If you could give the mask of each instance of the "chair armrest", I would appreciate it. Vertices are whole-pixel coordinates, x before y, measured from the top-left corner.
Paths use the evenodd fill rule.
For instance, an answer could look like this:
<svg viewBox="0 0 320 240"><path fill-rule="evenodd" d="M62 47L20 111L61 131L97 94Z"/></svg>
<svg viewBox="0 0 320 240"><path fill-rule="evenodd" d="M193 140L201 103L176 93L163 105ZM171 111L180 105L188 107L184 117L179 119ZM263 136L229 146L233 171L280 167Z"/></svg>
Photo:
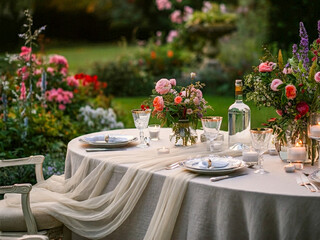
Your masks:
<svg viewBox="0 0 320 240"><path fill-rule="evenodd" d="M28 234L37 234L37 227L36 222L32 213L30 206L30 201L29 194L32 188L32 184L14 184L16 185L8 186L0 186L0 194L9 193L17 193L21 194L21 199L22 209L26 224L28 232Z"/></svg>
<svg viewBox="0 0 320 240"><path fill-rule="evenodd" d="M32 156L24 158L12 159L0 160L0 168L3 167L13 166L26 165L34 164L35 166L36 179L38 183L39 182L44 181L43 170L42 168L44 159L45 157L42 155L35 155L37 156Z"/></svg>

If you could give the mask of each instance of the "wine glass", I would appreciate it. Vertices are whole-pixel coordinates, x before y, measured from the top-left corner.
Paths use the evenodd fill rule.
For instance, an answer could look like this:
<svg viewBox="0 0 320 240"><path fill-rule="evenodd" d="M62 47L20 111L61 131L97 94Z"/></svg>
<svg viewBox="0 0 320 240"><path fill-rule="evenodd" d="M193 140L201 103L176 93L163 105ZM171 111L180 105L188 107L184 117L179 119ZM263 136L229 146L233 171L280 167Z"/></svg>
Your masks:
<svg viewBox="0 0 320 240"><path fill-rule="evenodd" d="M137 144L137 147L144 148L149 147L149 145L145 140L144 136L144 132L143 130L147 128L149 121L151 110L152 109L141 110L143 109L133 109L135 110L131 110L133 116L134 122L136 128L139 129L140 135L140 142L138 146Z"/></svg>
<svg viewBox="0 0 320 240"><path fill-rule="evenodd" d="M207 116L202 118L201 119L202 126L204 130L204 132L206 137L209 142L210 151L214 151L214 141L217 137L220 129L222 120L223 118L219 116Z"/></svg>
<svg viewBox="0 0 320 240"><path fill-rule="evenodd" d="M320 113L311 113L309 118L308 129L308 134L309 138L313 139L317 141L319 146L319 154L320 152ZM319 155L319 168L320 166L320 153Z"/></svg>
<svg viewBox="0 0 320 240"><path fill-rule="evenodd" d="M250 131L251 135L252 145L258 153L259 154L258 159L258 169L254 172L257 173L263 174L268 173L268 172L264 170L263 165L263 153L268 150L268 146L272 135L272 129L268 128L257 128L255 129L251 129Z"/></svg>

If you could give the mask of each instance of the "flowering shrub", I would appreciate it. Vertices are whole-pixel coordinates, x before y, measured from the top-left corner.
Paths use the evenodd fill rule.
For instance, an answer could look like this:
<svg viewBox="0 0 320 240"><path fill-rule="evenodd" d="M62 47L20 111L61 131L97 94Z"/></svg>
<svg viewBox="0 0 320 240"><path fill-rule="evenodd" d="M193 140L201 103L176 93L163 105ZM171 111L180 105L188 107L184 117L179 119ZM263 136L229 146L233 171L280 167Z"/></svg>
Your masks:
<svg viewBox="0 0 320 240"><path fill-rule="evenodd" d="M156 84L152 97L152 104L154 108L152 114L153 116L157 116L158 119L160 119L162 125L166 124L170 126L172 123L176 123L180 120L189 120L192 124L195 129L199 119L201 119L204 113L206 113L207 109L212 107L207 105L207 103L203 97L201 89L205 86L199 82L193 83L185 87L179 86L176 85L176 79L169 79L161 78ZM191 79L193 80L195 77L195 73L191 73Z"/></svg>
<svg viewBox="0 0 320 240"><path fill-rule="evenodd" d="M94 109L90 106L86 105L85 107L81 107L79 112L79 119L82 120L85 125L93 131L98 131L114 129L119 128L124 128L124 126L122 122L117 122L117 117L115 113L112 108L106 109L100 108Z"/></svg>
<svg viewBox="0 0 320 240"><path fill-rule="evenodd" d="M82 124L78 118L80 108L97 97L107 85L98 81L97 76L81 75L71 76L68 71L69 66L66 58L59 55L45 56L41 57L33 53L34 40L44 28L31 32L33 22L30 14L26 12L28 22L26 34L20 34L26 41L19 54L7 55L8 67L0 70L0 158L16 158L39 154L46 155L45 168L45 174L54 171L62 173L64 168L64 161L67 144L72 138L94 130L86 124ZM26 171L18 167L14 170L10 169L0 172L0 185L11 184L15 182L32 182L31 178L34 171L31 167ZM109 109L109 115L104 115L105 119L110 116L108 127L121 127L114 122L115 117ZM25 176L17 179L16 175ZM11 171L16 173L10 175ZM53 167L48 170L48 166Z"/></svg>
<svg viewBox="0 0 320 240"><path fill-rule="evenodd" d="M277 113L280 117L279 119L274 118L269 121L268 125L274 128L275 132L280 136L284 136L284 132L289 128L296 133L297 137L303 138L306 133L306 123L310 112L318 111L320 106L319 96L320 92L319 78L320 74L320 21L318 21L318 26L319 38L314 41L309 47L309 42L306 30L302 22L300 24L300 42L299 47L294 43L293 48L292 57L288 59L287 63L285 64L280 50L277 59L267 52L259 66L255 67L253 72L245 77L245 81L247 96L247 100L253 100L259 106L274 107Z"/></svg>
<svg viewBox="0 0 320 240"><path fill-rule="evenodd" d="M103 82L108 81L108 87L104 91L105 95L122 96L146 96L151 92L154 85L154 81L161 76L169 77L170 76L177 78L181 77L182 69L191 65L194 61L194 56L188 52L180 52L182 51L172 49L166 46L158 46L153 44L142 49L132 57L122 57L114 61L103 63L95 63L93 73L99 76L99 79Z"/></svg>

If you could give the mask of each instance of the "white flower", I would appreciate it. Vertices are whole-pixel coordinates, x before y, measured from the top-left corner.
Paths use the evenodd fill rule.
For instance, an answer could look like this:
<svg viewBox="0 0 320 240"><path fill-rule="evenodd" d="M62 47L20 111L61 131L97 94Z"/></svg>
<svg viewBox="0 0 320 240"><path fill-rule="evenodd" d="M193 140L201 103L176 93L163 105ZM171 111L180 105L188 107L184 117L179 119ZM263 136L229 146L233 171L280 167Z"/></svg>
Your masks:
<svg viewBox="0 0 320 240"><path fill-rule="evenodd" d="M94 109L87 105L88 106L82 107L81 106L80 111L79 118L85 122L88 126L94 130L107 130L115 128L123 128L124 126L122 122L117 122L116 118L116 114L112 108L110 108L106 110L102 108L100 108Z"/></svg>

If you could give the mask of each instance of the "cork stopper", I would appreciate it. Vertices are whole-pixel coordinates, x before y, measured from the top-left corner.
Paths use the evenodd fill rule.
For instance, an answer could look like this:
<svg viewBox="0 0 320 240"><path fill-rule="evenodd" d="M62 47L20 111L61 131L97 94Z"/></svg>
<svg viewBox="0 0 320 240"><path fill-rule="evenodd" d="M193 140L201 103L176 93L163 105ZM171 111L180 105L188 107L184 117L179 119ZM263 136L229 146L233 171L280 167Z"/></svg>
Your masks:
<svg viewBox="0 0 320 240"><path fill-rule="evenodd" d="M243 88L242 80L236 80L235 83L235 94L238 95L242 95L242 86Z"/></svg>

